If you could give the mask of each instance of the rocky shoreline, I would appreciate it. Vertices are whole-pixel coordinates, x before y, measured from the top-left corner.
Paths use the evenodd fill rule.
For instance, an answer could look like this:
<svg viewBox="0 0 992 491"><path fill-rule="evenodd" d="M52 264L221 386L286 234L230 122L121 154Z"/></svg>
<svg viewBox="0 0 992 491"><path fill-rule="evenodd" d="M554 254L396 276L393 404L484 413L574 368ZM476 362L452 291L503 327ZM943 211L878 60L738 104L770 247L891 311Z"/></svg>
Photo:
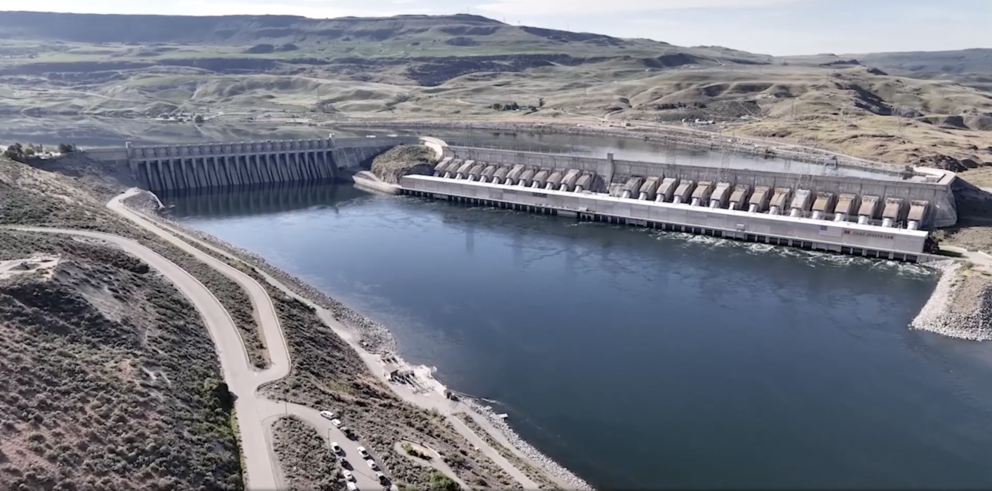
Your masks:
<svg viewBox="0 0 992 491"><path fill-rule="evenodd" d="M395 339L387 327L358 313L296 277L272 265L259 255L226 242L214 236L197 230L170 219L156 212L157 219L200 240L229 251L256 267L263 270L298 294L331 311L338 320L359 334L362 347L370 353L394 358L403 363L398 353ZM572 489L593 490L592 486L526 442L502 419L489 408L471 399L462 399L467 406L482 416L511 443L513 447L544 472L569 485ZM127 205L145 213L161 211L159 201L150 193L143 191L127 201Z"/></svg>
<svg viewBox="0 0 992 491"><path fill-rule="evenodd" d="M947 260L927 264L926 266L941 272L941 277L930 298L910 325L912 329L924 330L953 338L976 341L985 341L992 340L992 278L971 269L970 265L959 261Z"/></svg>
<svg viewBox="0 0 992 491"><path fill-rule="evenodd" d="M484 406L477 401L465 398L464 403L477 413L481 415L509 441L512 446L545 472L568 484L572 489L593 490L592 486L553 460L543 454L524 440L501 418L488 406Z"/></svg>

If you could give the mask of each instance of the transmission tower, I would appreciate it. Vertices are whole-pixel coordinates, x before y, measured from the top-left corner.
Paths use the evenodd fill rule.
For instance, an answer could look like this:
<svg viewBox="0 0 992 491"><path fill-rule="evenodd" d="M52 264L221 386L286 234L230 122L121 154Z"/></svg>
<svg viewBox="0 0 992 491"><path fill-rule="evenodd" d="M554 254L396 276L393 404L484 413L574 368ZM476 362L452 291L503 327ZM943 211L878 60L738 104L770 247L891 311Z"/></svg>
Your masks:
<svg viewBox="0 0 992 491"><path fill-rule="evenodd" d="M665 142L665 162L672 165L676 164L678 151L678 146L676 142L673 137L669 136Z"/></svg>
<svg viewBox="0 0 992 491"><path fill-rule="evenodd" d="M729 144L723 148L717 182L728 182L730 177L730 168L734 152L732 147Z"/></svg>
<svg viewBox="0 0 992 491"><path fill-rule="evenodd" d="M818 152L819 142L813 138L800 140L801 152L808 155L804 155L802 166L802 170L796 188L809 190L811 188L813 176L813 162Z"/></svg>

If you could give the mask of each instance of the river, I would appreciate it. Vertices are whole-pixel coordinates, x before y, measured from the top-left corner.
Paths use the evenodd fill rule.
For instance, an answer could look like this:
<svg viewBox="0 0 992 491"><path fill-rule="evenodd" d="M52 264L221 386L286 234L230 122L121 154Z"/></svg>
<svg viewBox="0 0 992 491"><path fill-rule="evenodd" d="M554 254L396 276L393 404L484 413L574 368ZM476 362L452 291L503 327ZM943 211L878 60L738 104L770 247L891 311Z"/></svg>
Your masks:
<svg viewBox="0 0 992 491"><path fill-rule="evenodd" d="M715 488L986 488L992 485L992 388L992 353L986 345L948 339L906 327L933 290L937 278L920 267L711 239L403 197L373 195L342 185L314 185L235 192L216 192L169 199L174 219L253 251L393 329L404 359L438 367L437 377L453 389L499 401L495 410L508 413L513 427L534 446L600 489Z"/></svg>

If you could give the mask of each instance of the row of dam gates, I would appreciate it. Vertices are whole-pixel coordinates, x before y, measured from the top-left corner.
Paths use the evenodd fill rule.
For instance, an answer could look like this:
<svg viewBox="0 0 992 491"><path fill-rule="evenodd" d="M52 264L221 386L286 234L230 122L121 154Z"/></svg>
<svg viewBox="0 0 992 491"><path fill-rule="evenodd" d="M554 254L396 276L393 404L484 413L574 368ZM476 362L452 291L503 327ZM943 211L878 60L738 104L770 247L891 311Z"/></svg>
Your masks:
<svg viewBox="0 0 992 491"><path fill-rule="evenodd" d="M166 193L208 188L336 179L346 172L368 168L375 157L398 144L414 144L420 142L418 137L336 138L165 145L139 146L127 145L125 158L133 176L140 185L156 193Z"/></svg>
<svg viewBox="0 0 992 491"><path fill-rule="evenodd" d="M396 145L424 143L440 156L434 176L503 185L535 187L583 193L600 193L634 201L645 200L685 204L841 222L851 220L864 224L924 229L954 225L957 219L952 188L954 173L935 169L917 168L914 176L898 177L893 171L844 175L815 175L740 168L732 169L670 163L615 160L612 154L599 158L445 145L443 141L428 137L394 136L386 137L340 138L139 146L93 152L96 159L125 161L139 185L160 194L207 188L220 188L279 183L310 182L338 179L369 168L375 157Z"/></svg>

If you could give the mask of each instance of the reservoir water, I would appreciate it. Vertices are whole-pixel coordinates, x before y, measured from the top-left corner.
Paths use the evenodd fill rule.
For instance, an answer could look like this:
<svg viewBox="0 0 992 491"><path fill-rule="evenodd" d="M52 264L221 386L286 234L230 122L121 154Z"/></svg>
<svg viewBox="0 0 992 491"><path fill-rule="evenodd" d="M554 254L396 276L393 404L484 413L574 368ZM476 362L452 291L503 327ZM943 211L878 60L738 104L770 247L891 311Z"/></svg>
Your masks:
<svg viewBox="0 0 992 491"><path fill-rule="evenodd" d="M907 327L934 287L937 278L918 267L749 245L486 208L470 208L413 198L373 195L342 185L314 185L238 192L219 192L168 199L175 219L257 253L391 328L406 360L438 367L437 377L452 388L499 401L496 410L508 413L513 427L530 443L598 488L987 488L992 486L992 354L987 345L951 340Z"/></svg>

